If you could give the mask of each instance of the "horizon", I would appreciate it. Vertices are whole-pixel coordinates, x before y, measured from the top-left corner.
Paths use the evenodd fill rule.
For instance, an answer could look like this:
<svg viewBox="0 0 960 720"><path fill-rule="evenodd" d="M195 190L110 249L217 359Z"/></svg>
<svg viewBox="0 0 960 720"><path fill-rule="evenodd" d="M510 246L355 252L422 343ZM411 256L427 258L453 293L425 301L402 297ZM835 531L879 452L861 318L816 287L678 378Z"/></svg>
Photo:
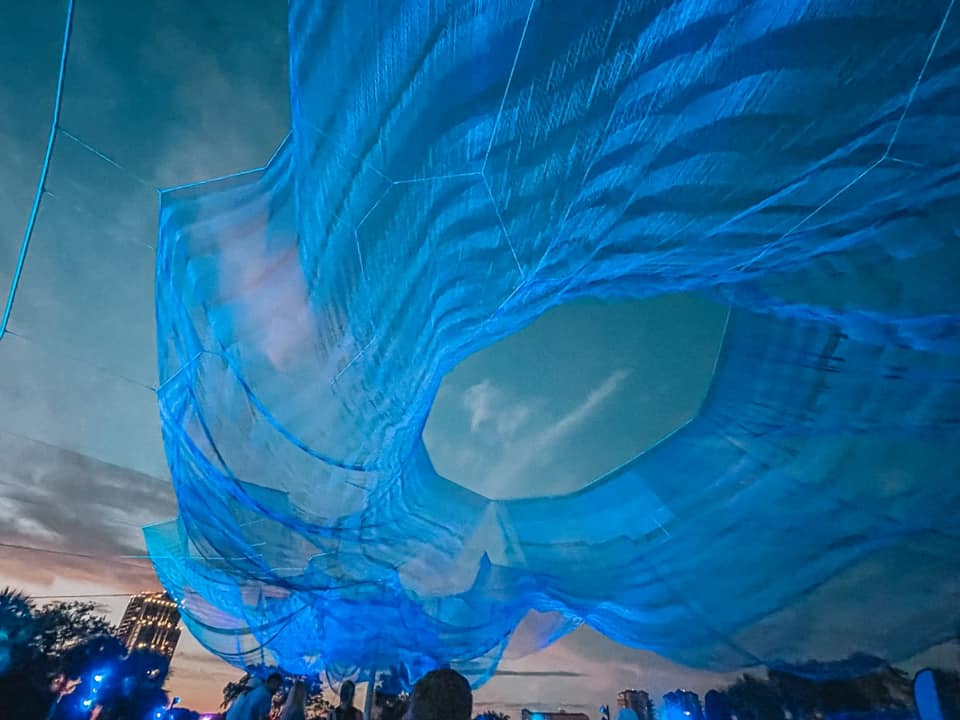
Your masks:
<svg viewBox="0 0 960 720"><path fill-rule="evenodd" d="M768 668L761 666L725 673L712 673L693 670L673 663L651 652L627 648L583 627L590 635L581 641L593 648L597 656L609 650L608 663L597 657L579 671L570 669L580 660L578 646L565 647L564 639L538 653L498 669L493 678L474 692L474 717L488 710L504 713L517 720L522 709L545 712L562 710L582 712L592 719L598 717L601 704L616 708L616 694L624 690L646 691L659 713L665 694L680 689L695 692L702 701L708 689L722 690L742 675L762 676ZM171 674L164 686L169 695L181 697L181 706L207 713L219 711L224 685L241 678L246 672L220 660L201 647L181 622L182 634L171 663ZM912 675L927 667L960 672L960 641L952 639L928 649L911 658L889 664ZM23 590L37 605L78 600L94 603L115 628L118 624L130 598L139 593L164 592L160 587L144 589L122 597L99 596L100 602L89 594L42 596ZM517 686L559 679L583 683L579 690L591 694L591 702L576 702L571 698L516 701ZM363 709L368 683L358 681L356 706ZM333 702L337 695L323 677L325 698ZM188 673L191 669L201 671L202 681ZM631 669L637 680L630 684ZM593 684L606 685L598 690ZM624 678L619 687L615 681Z"/></svg>

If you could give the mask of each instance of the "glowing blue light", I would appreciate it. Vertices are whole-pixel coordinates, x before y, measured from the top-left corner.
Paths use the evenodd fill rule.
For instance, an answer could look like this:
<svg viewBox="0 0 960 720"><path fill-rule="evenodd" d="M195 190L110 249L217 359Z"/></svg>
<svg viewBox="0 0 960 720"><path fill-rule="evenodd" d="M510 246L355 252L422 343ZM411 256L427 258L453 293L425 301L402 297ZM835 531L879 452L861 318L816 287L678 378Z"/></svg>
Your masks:
<svg viewBox="0 0 960 720"><path fill-rule="evenodd" d="M85 708L89 708L93 705L93 700L88 698L83 700L81 704Z"/></svg>
<svg viewBox="0 0 960 720"><path fill-rule="evenodd" d="M506 652L540 649L585 622L622 643L718 670L838 656L834 633L807 633L807 619L822 612L873 653L902 658L956 633L941 598L955 596L959 552L960 396L960 214L960 109L953 101L960 76L960 38L941 3L872 3L869 15L831 2L751 3L709 0L581 2L395 0L387 20L374 0L290 0L291 135L262 170L161 193L155 286L160 420L181 518L145 531L158 576L181 606L185 624L210 650L238 666L277 664L296 674L407 664L412 680L444 662L482 683ZM493 501L438 475L422 438L444 372L559 305L584 297L611 300L687 292L732 307L708 393L694 418L659 443L573 494ZM523 488L557 436L487 467ZM870 31L871 42L842 42L851 29Z"/></svg>
<svg viewBox="0 0 960 720"><path fill-rule="evenodd" d="M95 683L99 683L103 681L104 677L103 674L98 673L93 676L93 680Z"/></svg>

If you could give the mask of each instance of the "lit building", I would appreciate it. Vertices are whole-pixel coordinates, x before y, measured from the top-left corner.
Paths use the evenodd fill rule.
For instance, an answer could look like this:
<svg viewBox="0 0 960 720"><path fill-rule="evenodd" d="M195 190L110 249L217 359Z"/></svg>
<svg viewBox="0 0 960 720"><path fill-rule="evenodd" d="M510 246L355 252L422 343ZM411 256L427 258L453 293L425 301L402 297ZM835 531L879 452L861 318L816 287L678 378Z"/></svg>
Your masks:
<svg viewBox="0 0 960 720"><path fill-rule="evenodd" d="M628 708L632 709L640 720L650 720L649 713L650 706L648 692L631 689L626 689L617 694L617 704L619 708Z"/></svg>
<svg viewBox="0 0 960 720"><path fill-rule="evenodd" d="M523 709L521 713L521 720L590 720L586 714L580 713L572 713L561 711L551 712L531 711L527 709Z"/></svg>
<svg viewBox="0 0 960 720"><path fill-rule="evenodd" d="M168 659L172 658L180 636L179 622L180 616L177 606L166 593L141 593L132 597L125 611L118 629L118 635L129 651L147 650L160 654Z"/></svg>

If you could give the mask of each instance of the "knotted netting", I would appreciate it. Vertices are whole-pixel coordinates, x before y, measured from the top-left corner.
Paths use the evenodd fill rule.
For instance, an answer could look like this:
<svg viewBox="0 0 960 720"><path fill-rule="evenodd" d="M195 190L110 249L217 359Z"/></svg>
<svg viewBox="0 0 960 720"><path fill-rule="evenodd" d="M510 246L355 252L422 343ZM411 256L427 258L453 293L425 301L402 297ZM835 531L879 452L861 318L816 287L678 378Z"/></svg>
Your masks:
<svg viewBox="0 0 960 720"><path fill-rule="evenodd" d="M344 3L292 0L289 11L291 132L264 169L162 193L157 285L162 426L180 508L179 520L147 529L148 545L162 582L180 602L187 626L210 650L238 665L278 663L291 672L327 671L336 676L404 664L412 676L447 663L482 683L506 652L534 651L584 623L620 642L710 669L834 660L839 647L898 659L952 635L960 605L960 197L960 15L951 2L659 2L350 0ZM437 474L421 436L442 376L467 356L524 327L548 309L581 297L636 298L676 292L696 293L732 307L709 391L696 417L651 449L571 495L491 501Z"/></svg>

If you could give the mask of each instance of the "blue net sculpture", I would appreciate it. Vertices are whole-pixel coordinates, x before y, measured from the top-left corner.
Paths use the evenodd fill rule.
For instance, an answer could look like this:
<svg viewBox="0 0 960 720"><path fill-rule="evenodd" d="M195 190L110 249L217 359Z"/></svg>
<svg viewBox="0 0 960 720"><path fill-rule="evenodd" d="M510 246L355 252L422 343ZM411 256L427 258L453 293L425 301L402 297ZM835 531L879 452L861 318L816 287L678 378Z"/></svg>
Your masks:
<svg viewBox="0 0 960 720"><path fill-rule="evenodd" d="M163 433L180 507L180 519L145 531L157 571L200 642L235 665L279 664L292 673L325 670L336 677L403 664L411 677L448 663L481 683L506 652L534 651L584 623L619 641L709 669L835 660L839 647L897 659L952 635L960 606L960 236L960 13L951 2L583 2L579 0L354 0L344 3L292 0L289 13L291 133L264 169L162 193L156 291ZM527 325L545 310L580 297L636 298L677 291L697 293L732 306L711 388L697 417L653 448L571 495L494 502L435 473L420 436L442 377L464 357Z"/></svg>

